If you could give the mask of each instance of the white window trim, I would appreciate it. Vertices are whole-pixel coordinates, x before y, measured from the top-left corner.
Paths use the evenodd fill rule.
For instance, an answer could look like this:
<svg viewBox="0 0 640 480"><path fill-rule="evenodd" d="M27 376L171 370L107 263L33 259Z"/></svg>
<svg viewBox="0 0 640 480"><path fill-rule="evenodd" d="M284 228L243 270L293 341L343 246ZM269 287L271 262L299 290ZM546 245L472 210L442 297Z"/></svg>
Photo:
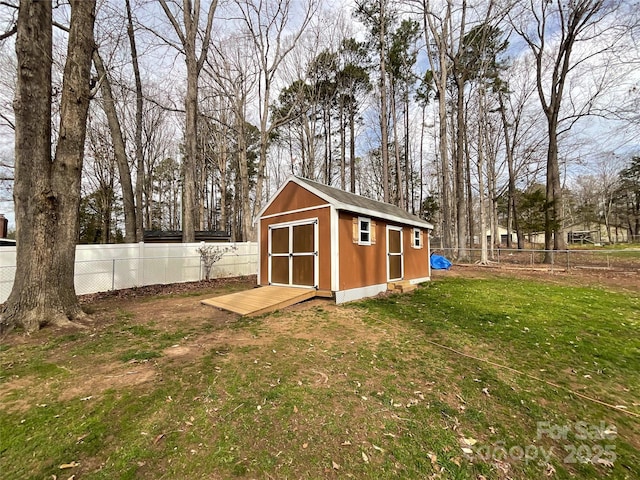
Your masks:
<svg viewBox="0 0 640 480"><path fill-rule="evenodd" d="M422 236L421 233L421 229L416 227L412 229L412 233L413 237L412 240L412 244L413 248L419 249L423 247L422 243L420 243L420 240Z"/></svg>
<svg viewBox="0 0 640 480"><path fill-rule="evenodd" d="M369 246L371 245L372 231L371 233L372 224L371 219L367 217L358 217L358 245ZM365 232L361 227L362 222L367 222L369 227L367 231L369 237L369 241L362 241L362 233Z"/></svg>

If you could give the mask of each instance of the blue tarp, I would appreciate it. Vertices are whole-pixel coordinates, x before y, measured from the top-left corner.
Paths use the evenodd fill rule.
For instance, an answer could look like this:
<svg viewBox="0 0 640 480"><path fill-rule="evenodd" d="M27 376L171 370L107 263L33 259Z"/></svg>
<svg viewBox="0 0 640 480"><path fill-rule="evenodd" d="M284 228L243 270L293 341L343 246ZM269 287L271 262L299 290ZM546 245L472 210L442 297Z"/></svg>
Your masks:
<svg viewBox="0 0 640 480"><path fill-rule="evenodd" d="M430 258L431 269L441 270L442 269L447 270L451 267L452 263L447 259L443 256L434 254L432 254Z"/></svg>

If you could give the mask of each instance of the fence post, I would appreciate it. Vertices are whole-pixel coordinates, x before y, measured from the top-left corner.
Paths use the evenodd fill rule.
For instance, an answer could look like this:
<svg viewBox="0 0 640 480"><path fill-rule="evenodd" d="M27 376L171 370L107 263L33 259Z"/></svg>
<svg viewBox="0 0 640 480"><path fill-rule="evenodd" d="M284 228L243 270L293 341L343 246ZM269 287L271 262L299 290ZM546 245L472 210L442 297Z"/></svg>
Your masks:
<svg viewBox="0 0 640 480"><path fill-rule="evenodd" d="M136 279L137 286L144 286L144 269L145 249L145 245L143 241L138 242L138 254L137 281Z"/></svg>
<svg viewBox="0 0 640 480"><path fill-rule="evenodd" d="M199 261L199 274L198 281L201 281L203 278L202 273L203 261L202 256L200 256ZM203 248L205 247L205 242L203 241L200 242L200 247ZM213 267L210 271L210 274L214 273L213 272Z"/></svg>
<svg viewBox="0 0 640 480"><path fill-rule="evenodd" d="M551 254L551 272L553 275L554 271L554 251L552 251Z"/></svg>
<svg viewBox="0 0 640 480"><path fill-rule="evenodd" d="M112 284L111 289L112 291L115 290L115 270L116 258L112 259Z"/></svg>
<svg viewBox="0 0 640 480"><path fill-rule="evenodd" d="M533 270L534 264L534 251L531 251L530 257L531 259L531 267Z"/></svg>
<svg viewBox="0 0 640 480"><path fill-rule="evenodd" d="M571 270L570 269L570 253L568 249L566 250L567 260L567 271Z"/></svg>

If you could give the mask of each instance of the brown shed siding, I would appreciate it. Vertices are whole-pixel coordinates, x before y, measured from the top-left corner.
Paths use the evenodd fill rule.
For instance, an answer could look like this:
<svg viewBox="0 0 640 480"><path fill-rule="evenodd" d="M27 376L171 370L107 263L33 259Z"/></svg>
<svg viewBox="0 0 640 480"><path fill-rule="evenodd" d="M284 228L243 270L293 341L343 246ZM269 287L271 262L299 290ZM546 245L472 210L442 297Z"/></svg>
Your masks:
<svg viewBox="0 0 640 480"><path fill-rule="evenodd" d="M376 219L376 244L364 246L353 242L353 217L358 215L346 212L339 212L338 228L339 232L339 253L340 257L339 274L339 290L345 290L379 284L386 282L386 248L385 223Z"/></svg>
<svg viewBox="0 0 640 480"><path fill-rule="evenodd" d="M318 218L318 230L319 280L319 289L328 291L331 290L331 263L332 259L331 244L330 213L331 209L327 206L307 211L288 214L285 213L277 216L265 219L260 219L260 285L268 285L268 239L269 225L298 221L314 218Z"/></svg>
<svg viewBox="0 0 640 480"><path fill-rule="evenodd" d="M422 228L423 248L417 249L412 247L413 227L390 223L378 218L372 218L376 223L376 244L368 246L360 245L353 242L353 218L359 215L348 212L339 212L339 222L338 220L340 257L339 274L339 290L346 290L380 284L387 282L387 238L386 231L387 225L402 226L404 261L404 279L408 280L429 277L428 231Z"/></svg>
<svg viewBox="0 0 640 480"><path fill-rule="evenodd" d="M429 264L428 231L425 229L421 229L423 243L422 248L415 248L412 246L413 238L413 232L414 228L405 226L403 230L404 264L404 279L408 280L420 278L424 278L429 276Z"/></svg>
<svg viewBox="0 0 640 480"><path fill-rule="evenodd" d="M264 216L316 206L327 204L323 199L294 183L290 181L262 214Z"/></svg>

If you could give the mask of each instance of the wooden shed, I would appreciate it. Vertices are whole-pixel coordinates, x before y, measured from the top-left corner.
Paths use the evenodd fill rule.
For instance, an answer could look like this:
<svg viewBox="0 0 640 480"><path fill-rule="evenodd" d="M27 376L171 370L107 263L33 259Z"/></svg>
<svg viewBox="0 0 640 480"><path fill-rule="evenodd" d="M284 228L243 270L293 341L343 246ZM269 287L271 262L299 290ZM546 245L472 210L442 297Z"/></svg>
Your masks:
<svg viewBox="0 0 640 480"><path fill-rule="evenodd" d="M433 227L430 223L393 205L376 201L303 178L291 176L279 189L258 215L259 262L257 283L262 286L273 285L315 289L318 295L331 296L339 303L375 295L388 289L388 283L402 281L415 284L430 280L430 261L429 232Z"/></svg>

